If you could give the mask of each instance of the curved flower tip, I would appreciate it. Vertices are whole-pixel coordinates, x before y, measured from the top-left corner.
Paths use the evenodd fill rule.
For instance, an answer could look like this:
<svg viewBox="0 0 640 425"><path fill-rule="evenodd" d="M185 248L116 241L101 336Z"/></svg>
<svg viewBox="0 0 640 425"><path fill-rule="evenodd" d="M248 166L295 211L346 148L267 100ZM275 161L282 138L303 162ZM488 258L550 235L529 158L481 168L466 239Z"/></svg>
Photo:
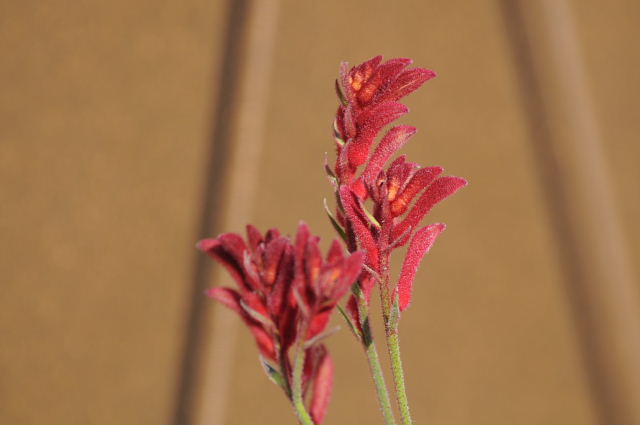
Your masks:
<svg viewBox="0 0 640 425"><path fill-rule="evenodd" d="M467 181L463 178L452 176L446 176L435 179L424 191L409 211L406 216L393 230L393 237L397 239L401 237L408 229L415 228L419 225L420 221L428 214L435 205L457 192L458 190L467 185ZM406 243L406 238L402 243Z"/></svg>
<svg viewBox="0 0 640 425"><path fill-rule="evenodd" d="M195 246L199 250L205 252L209 250L218 244L217 240L212 238L209 238L198 241Z"/></svg>
<svg viewBox="0 0 640 425"><path fill-rule="evenodd" d="M404 311L409 305L411 301L412 295L413 284L417 270L423 258L430 249L436 239L446 228L445 223L436 223L420 229L416 232L409 246L401 271L398 283L394 291L394 295L399 297L399 305L400 311Z"/></svg>
<svg viewBox="0 0 640 425"><path fill-rule="evenodd" d="M313 386L313 391L310 408L310 414L315 424L322 423L326 415L332 391L334 372L334 364L326 348L319 359Z"/></svg>

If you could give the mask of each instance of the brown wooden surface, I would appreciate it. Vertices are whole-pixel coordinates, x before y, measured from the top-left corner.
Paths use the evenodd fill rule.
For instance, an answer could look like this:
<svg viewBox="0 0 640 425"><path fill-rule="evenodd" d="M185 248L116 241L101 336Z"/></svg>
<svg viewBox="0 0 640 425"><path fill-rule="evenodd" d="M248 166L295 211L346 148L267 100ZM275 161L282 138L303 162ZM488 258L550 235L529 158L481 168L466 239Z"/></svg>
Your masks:
<svg viewBox="0 0 640 425"><path fill-rule="evenodd" d="M637 219L640 215L640 207L637 184L640 180L640 169L637 165L637 160L640 156L640 143L638 143L638 123L640 119L640 111L637 106L637 101L640 97L640 80L634 71L640 66L640 52L633 41L637 39L637 22L635 18L640 12L640 3L630 0L612 2L608 7L602 7L602 2L592 0L581 2L573 1L578 32L582 43L582 51L585 61L585 68L591 87L603 142L604 159L608 162L613 184L613 193L616 198L626 242L632 255L630 257L636 276L640 271L640 223Z"/></svg>
<svg viewBox="0 0 640 425"><path fill-rule="evenodd" d="M392 7L385 1L249 1L239 38L229 40L229 1L144 2L65 7L14 2L0 3L0 189L0 283L0 423L130 424L176 422L176 403L190 412L178 416L194 423L236 425L296 423L282 393L263 376L252 339L244 329L209 303L193 316L195 241L203 227L203 206L210 202L215 231L242 230L242 221L251 220L262 229L275 226L290 234L303 218L327 245L333 235L322 209L322 198L332 194L321 167L325 151L332 155L331 121L336 108L332 85L341 59L356 63L378 54L409 57L440 75L406 100L412 112L402 120L420 130L403 151L420 164L445 166L446 172L467 178L471 185L433 211L428 221L449 224L418 274L413 305L402 317L402 344L409 395L416 423L601 423L617 417L616 406L599 397L605 384L594 377L637 369L612 368L607 357L589 362L589 324L576 315L584 300L573 297L584 282L568 272L567 257L584 272L584 257L568 255L578 247L558 227L560 211L579 229L591 214L553 196L557 189L540 154L540 126L543 122L555 144L573 140L560 120L566 87L550 65L548 21L531 3L503 1L406 1ZM638 180L638 107L636 2L623 0L602 8L602 1L570 2L586 85L598 126L604 174L611 178L612 217L622 234L621 250L629 259L631 285L640 266ZM344 328L328 342L337 367L336 384L326 424L382 423L362 352ZM233 51L240 56L234 90L220 90L221 72ZM227 164L218 191L209 191L211 153ZM624 336L627 323L605 320L597 330ZM229 133L212 142L219 125L220 110L230 112ZM602 277L592 282L615 301L618 287ZM221 92L236 94L236 102L219 104ZM513 34L522 34L530 47L523 52ZM211 284L228 284L224 275L213 274ZM197 365L185 380L190 360ZM532 108L531 92L541 99ZM229 149L215 150L224 141Z"/></svg>
<svg viewBox="0 0 640 425"><path fill-rule="evenodd" d="M173 412L188 303L192 285L190 280L209 131L220 38L217 34L223 25L222 2L137 2L117 1L100 3L8 2L0 3L0 236L0 279L3 285L0 300L0 424L140 424L167 423Z"/></svg>

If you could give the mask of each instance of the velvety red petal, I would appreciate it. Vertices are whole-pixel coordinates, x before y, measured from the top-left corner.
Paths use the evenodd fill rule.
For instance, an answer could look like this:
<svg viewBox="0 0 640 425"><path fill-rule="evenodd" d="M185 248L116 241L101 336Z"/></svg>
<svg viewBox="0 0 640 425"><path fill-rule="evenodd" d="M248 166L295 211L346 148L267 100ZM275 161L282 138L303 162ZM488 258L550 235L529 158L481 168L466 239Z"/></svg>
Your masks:
<svg viewBox="0 0 640 425"><path fill-rule="evenodd" d="M420 87L427 81L435 77L437 75L434 71L422 68L414 68L403 72L389 88L387 93L383 98L384 101L396 101L418 89Z"/></svg>
<svg viewBox="0 0 640 425"><path fill-rule="evenodd" d="M332 391L334 372L334 364L327 350L321 358L317 367L313 383L313 392L309 412L314 423L318 425L323 421L326 415Z"/></svg>
<svg viewBox="0 0 640 425"><path fill-rule="evenodd" d="M438 203L456 192L467 184L466 180L458 177L448 176L438 178L421 196L402 222L393 229L393 240L402 235L406 229L410 227L415 228L426 214Z"/></svg>
<svg viewBox="0 0 640 425"><path fill-rule="evenodd" d="M367 263L376 270L379 263L379 255L376 242L370 230L367 225L367 220L361 211L357 211L358 205L354 195L347 186L340 187L340 198L347 218L351 224L361 247L367 252Z"/></svg>
<svg viewBox="0 0 640 425"><path fill-rule="evenodd" d="M264 239L265 243L268 243L280 237L281 235L279 230L275 228L272 228L267 231Z"/></svg>
<svg viewBox="0 0 640 425"><path fill-rule="evenodd" d="M377 56L371 59L370 59L355 67L350 71L346 82L348 86L347 89L351 93L350 100L356 97L358 93L363 87L364 85L372 76L382 60L382 56Z"/></svg>
<svg viewBox="0 0 640 425"><path fill-rule="evenodd" d="M358 134L346 147L348 156L349 163L355 167L362 165L368 158L371 145L382 128L408 112L408 108L402 104L394 102L385 102L368 109L358 116L357 128Z"/></svg>
<svg viewBox="0 0 640 425"><path fill-rule="evenodd" d="M306 340L308 340L312 338L325 330L328 324L331 313L333 312L333 308L325 308L320 312L313 316L309 325Z"/></svg>
<svg viewBox="0 0 640 425"><path fill-rule="evenodd" d="M405 67L412 64L413 62L413 60L409 58L393 58L388 60L382 65L396 63L401 64Z"/></svg>
<svg viewBox="0 0 640 425"><path fill-rule="evenodd" d="M362 266L364 262L364 254L361 250L352 254L345 260L341 266L341 273L334 286L331 296L332 302L337 302L348 292L350 288L362 271Z"/></svg>
<svg viewBox="0 0 640 425"><path fill-rule="evenodd" d="M256 320L252 319L242 306L240 302L241 298L238 292L230 288L216 287L206 291L207 295L219 301L224 305L239 314L253 335L260 351L263 356L271 360L276 360L275 347L272 338ZM249 304L255 305L251 300ZM243 302L248 302L244 298Z"/></svg>
<svg viewBox="0 0 640 425"><path fill-rule="evenodd" d="M355 137L357 133L357 127L353 107L349 104L344 110L342 122L344 127L344 132L346 137L345 142Z"/></svg>
<svg viewBox="0 0 640 425"><path fill-rule="evenodd" d="M262 235L258 229L254 226L249 223L246 227L247 240L248 240L251 251L255 251L258 246L262 241L263 239Z"/></svg>
<svg viewBox="0 0 640 425"><path fill-rule="evenodd" d="M386 62L378 66L372 76L365 81L357 95L357 99L361 107L370 103L380 96L396 78L400 73L411 61L404 59L395 59Z"/></svg>
<svg viewBox="0 0 640 425"><path fill-rule="evenodd" d="M357 302L355 295L352 295L349 299L346 305L346 311L353 323L361 334L363 332L360 320Z"/></svg>
<svg viewBox="0 0 640 425"><path fill-rule="evenodd" d="M360 286L363 293L368 304L370 300L372 291L375 284L377 282L376 278L372 276L366 272L362 272L360 279Z"/></svg>
<svg viewBox="0 0 640 425"><path fill-rule="evenodd" d="M299 310L294 307L288 306L288 308L284 309L279 318L279 325L281 341L281 348L284 353L287 349L295 343L297 338L298 324L300 317Z"/></svg>
<svg viewBox="0 0 640 425"><path fill-rule="evenodd" d="M229 234L222 235L217 238L204 239L198 242L197 247L224 266L236 283L238 287L245 291L250 291L251 289L245 279L243 266L244 260L244 251L240 251L240 246L236 243L230 243L234 238ZM228 236L224 239L227 243L223 243L223 236ZM234 250L234 246L239 249ZM240 239L243 245L245 243Z"/></svg>
<svg viewBox="0 0 640 425"><path fill-rule="evenodd" d="M275 345L271 336L259 325L252 324L248 324L249 328L255 339L259 349L260 353L266 358L273 361L276 361Z"/></svg>
<svg viewBox="0 0 640 425"><path fill-rule="evenodd" d="M436 223L422 228L416 232L410 244L402 266L400 277L396 288L399 298L399 303L400 311L404 311L409 305L411 301L413 284L417 270L423 257L429 250L435 241L439 234L445 230L446 226L441 223Z"/></svg>
<svg viewBox="0 0 640 425"><path fill-rule="evenodd" d="M394 161L388 169L387 174L387 191L389 200L393 201L398 194L402 191L415 173L419 170L419 166L417 164L410 162L400 162Z"/></svg>
<svg viewBox="0 0 640 425"><path fill-rule="evenodd" d="M239 293L235 290L230 288L224 287L215 287L206 290L206 295L220 302L224 305L242 316L246 314L242 308L240 302L241 297Z"/></svg>
<svg viewBox="0 0 640 425"><path fill-rule="evenodd" d="M293 272L294 257L293 248L290 244L287 244L281 257L277 271L275 284L274 282L271 292L267 295L267 305L272 314L276 316L280 315L287 304L290 295L290 291L294 275Z"/></svg>
<svg viewBox="0 0 640 425"><path fill-rule="evenodd" d="M261 281L257 268L253 261L253 256L249 252L245 250L243 262L243 267L244 277L250 286L258 290L262 291L264 290L264 286Z"/></svg>
<svg viewBox="0 0 640 425"><path fill-rule="evenodd" d="M266 247L263 257L263 266L262 277L265 283L272 286L276 279L276 273L283 253L286 247L289 243L289 240L285 237L281 236L269 242Z"/></svg>
<svg viewBox="0 0 640 425"><path fill-rule="evenodd" d="M305 262L307 266L305 270L307 278L307 286L312 289L314 293L319 294L321 289L315 286L318 284L319 279L318 279L323 261L319 245L319 238L315 237L310 237L307 245Z"/></svg>
<svg viewBox="0 0 640 425"><path fill-rule="evenodd" d="M327 263L331 264L343 259L344 257L344 251L340 242L336 238L332 242L326 257Z"/></svg>
<svg viewBox="0 0 640 425"><path fill-rule="evenodd" d="M248 292L242 295L242 303L250 309L253 310L259 314L268 318L270 316L269 312L264 304L263 299L256 293L252 292Z"/></svg>
<svg viewBox="0 0 640 425"><path fill-rule="evenodd" d="M367 184L372 185L385 164L408 140L412 136L416 133L416 128L408 125L402 125L391 128L382 139L376 148L368 163L363 173L363 178Z"/></svg>
<svg viewBox="0 0 640 425"><path fill-rule="evenodd" d="M426 188L443 172L443 168L435 166L437 167L429 167L418 169L399 195L397 195L391 204L391 214L395 217L404 213L416 195Z"/></svg>
<svg viewBox="0 0 640 425"><path fill-rule="evenodd" d="M295 271L294 271L296 279L304 279L305 275L305 270L306 266L305 262L306 256L307 246L310 234L308 226L304 222L300 222L297 230L295 246Z"/></svg>

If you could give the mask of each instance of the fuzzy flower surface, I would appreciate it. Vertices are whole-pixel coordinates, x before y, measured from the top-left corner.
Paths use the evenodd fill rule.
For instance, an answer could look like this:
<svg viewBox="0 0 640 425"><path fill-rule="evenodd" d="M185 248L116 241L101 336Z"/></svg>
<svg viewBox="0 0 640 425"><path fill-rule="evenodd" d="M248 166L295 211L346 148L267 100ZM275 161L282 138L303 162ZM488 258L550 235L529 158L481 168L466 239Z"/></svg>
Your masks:
<svg viewBox="0 0 640 425"><path fill-rule="evenodd" d="M407 161L404 155L391 159L416 132L416 128L408 125L395 125L388 129L376 143L382 131L396 120L408 112L408 108L399 101L436 76L435 72L422 68L410 68L412 59L398 58L383 61L380 55L351 68L343 62L335 88L340 102L334 123L334 136L336 144L336 161L334 167L324 166L334 187L337 202L336 217L330 217L334 225L343 236L350 251L362 249L366 252L366 269L358 279L364 296L369 299L372 287L379 281L382 290L388 293L390 305L397 305L400 311L405 310L411 302L413 282L420 262L445 227L442 222L421 227L421 221L437 203L452 195L468 183L464 178L442 175L443 169L437 166L423 167L416 163ZM380 280L380 276L387 276L391 252L409 243L409 247L396 285ZM356 301L352 297L347 307L358 324Z"/></svg>
<svg viewBox="0 0 640 425"><path fill-rule="evenodd" d="M331 393L333 380L333 363L325 345L320 342L326 336L329 319L339 301L346 293L361 272L364 256L362 252L345 254L340 243L334 241L326 255L322 255L319 246L319 238L311 234L306 224L300 223L294 242L275 229L268 230L264 235L251 225L246 227L246 239L235 233L227 233L198 242L198 247L224 266L235 283L235 287L215 287L208 290L207 294L238 314L253 335L260 352L261 360L270 378L283 388L287 396L291 399L292 377L292 363L289 351L294 345L304 347L305 359L302 383L304 393L311 392L308 410L315 423L319 424L324 419Z"/></svg>

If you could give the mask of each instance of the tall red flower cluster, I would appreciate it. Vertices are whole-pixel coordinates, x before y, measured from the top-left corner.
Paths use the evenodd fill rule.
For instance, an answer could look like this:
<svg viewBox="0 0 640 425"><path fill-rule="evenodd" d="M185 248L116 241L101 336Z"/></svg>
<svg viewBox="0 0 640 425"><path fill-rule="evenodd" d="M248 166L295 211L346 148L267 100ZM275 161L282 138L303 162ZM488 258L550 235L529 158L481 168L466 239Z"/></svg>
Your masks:
<svg viewBox="0 0 640 425"><path fill-rule="evenodd" d="M321 342L331 314L339 301L349 289L362 269L364 254L359 251L346 256L340 244L334 240L325 258L321 254L318 237L311 235L307 226L301 222L294 243L274 229L268 230L264 236L253 226L247 226L247 240L234 233L225 233L215 238L199 241L198 247L223 265L235 281L237 288L217 287L208 290L207 294L239 314L255 338L268 373L284 390L288 397L292 398L292 363L289 352L293 345L306 351L302 378L303 394L312 387L312 394L308 411L316 424L320 423L325 416L333 381L333 364L326 348Z"/></svg>
<svg viewBox="0 0 640 425"><path fill-rule="evenodd" d="M362 247L366 252L366 270L360 278L361 288L368 301L374 283L381 280L382 290L388 294L390 306L396 302L401 312L410 304L413 282L418 265L437 237L446 227L441 223L419 228L420 222L435 205L468 183L460 177L442 176L442 167L421 167L415 163L406 161L404 154L385 166L392 157L416 132L416 128L405 125L394 126L387 131L373 150L374 141L385 127L408 112L408 108L398 101L435 76L435 72L421 68L408 68L412 61L404 58L391 59L383 63L380 55L350 69L345 62L341 67L340 77L336 82L336 90L341 103L337 111L334 126L337 154L334 169L326 168L335 188L338 204L336 225L345 237L348 247L352 252ZM383 276L388 276L389 259L393 250L406 244L410 242L398 282L392 289ZM357 318L356 300L352 298L348 306L352 315ZM370 199L372 207L366 207Z"/></svg>

